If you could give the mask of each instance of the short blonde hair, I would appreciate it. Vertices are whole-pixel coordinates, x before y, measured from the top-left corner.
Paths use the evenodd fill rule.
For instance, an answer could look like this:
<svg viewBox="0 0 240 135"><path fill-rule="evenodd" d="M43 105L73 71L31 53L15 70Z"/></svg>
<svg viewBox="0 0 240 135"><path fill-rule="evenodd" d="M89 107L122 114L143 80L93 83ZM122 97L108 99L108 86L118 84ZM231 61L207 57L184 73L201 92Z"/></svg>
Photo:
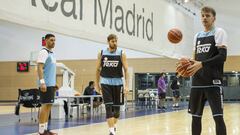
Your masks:
<svg viewBox="0 0 240 135"><path fill-rule="evenodd" d="M110 34L107 38L108 42L109 41L113 39L117 39L117 36L114 34Z"/></svg>
<svg viewBox="0 0 240 135"><path fill-rule="evenodd" d="M201 11L201 12L205 12L210 13L208 12L212 13L212 14L215 18L216 14L215 8L214 10L212 7L210 7L206 6L202 8Z"/></svg>

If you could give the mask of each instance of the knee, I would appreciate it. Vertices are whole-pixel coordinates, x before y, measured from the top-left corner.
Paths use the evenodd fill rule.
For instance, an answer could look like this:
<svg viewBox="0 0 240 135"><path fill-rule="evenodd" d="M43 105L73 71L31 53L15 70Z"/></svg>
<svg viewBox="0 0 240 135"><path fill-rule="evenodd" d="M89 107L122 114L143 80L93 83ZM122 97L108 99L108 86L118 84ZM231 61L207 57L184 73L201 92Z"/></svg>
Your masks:
<svg viewBox="0 0 240 135"><path fill-rule="evenodd" d="M119 118L120 116L120 106L115 106L114 109L114 118Z"/></svg>
<svg viewBox="0 0 240 135"><path fill-rule="evenodd" d="M50 111L52 106L52 104L47 104L46 107L47 105L47 110Z"/></svg>
<svg viewBox="0 0 240 135"><path fill-rule="evenodd" d="M117 118L117 120L120 116L120 111L116 112L114 112L114 118Z"/></svg>
<svg viewBox="0 0 240 135"><path fill-rule="evenodd" d="M214 120L216 124L221 124L219 125L224 124L223 116L214 116Z"/></svg>
<svg viewBox="0 0 240 135"><path fill-rule="evenodd" d="M201 124L201 117L198 117L192 116L192 123L199 124Z"/></svg>
<svg viewBox="0 0 240 135"><path fill-rule="evenodd" d="M108 119L114 117L112 109L112 105L108 104L105 105L106 111L106 118Z"/></svg>
<svg viewBox="0 0 240 135"><path fill-rule="evenodd" d="M42 104L41 109L41 110L46 111L52 110L51 109L52 105L50 104Z"/></svg>

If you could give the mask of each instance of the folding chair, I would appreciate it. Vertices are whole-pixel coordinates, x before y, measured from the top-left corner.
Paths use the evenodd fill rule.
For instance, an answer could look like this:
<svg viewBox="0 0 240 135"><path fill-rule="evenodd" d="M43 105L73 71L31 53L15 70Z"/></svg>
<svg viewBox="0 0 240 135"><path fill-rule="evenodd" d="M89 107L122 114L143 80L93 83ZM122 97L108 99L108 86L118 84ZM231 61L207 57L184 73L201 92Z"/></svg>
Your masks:
<svg viewBox="0 0 240 135"><path fill-rule="evenodd" d="M39 90L35 88L36 89L26 89L24 90L18 89L18 103L19 109L18 107L19 111L18 115L19 117L19 122L21 121L20 108L21 104L23 107L30 108L31 108L31 121L34 120L33 115L33 110L34 108L34 113L36 113L36 109L38 108L38 113L39 115L40 106L41 108L40 99ZM35 117L35 122L37 122L37 117Z"/></svg>

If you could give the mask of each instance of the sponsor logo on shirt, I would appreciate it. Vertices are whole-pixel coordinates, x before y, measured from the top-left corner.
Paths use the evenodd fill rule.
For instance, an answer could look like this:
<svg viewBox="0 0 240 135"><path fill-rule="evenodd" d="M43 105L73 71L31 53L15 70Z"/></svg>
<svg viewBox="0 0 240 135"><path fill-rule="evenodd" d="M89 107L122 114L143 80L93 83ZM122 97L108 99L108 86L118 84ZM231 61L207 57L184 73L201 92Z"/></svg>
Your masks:
<svg viewBox="0 0 240 135"><path fill-rule="evenodd" d="M200 44L202 45L197 45L197 54L204 53L208 53L210 49L211 44Z"/></svg>
<svg viewBox="0 0 240 135"><path fill-rule="evenodd" d="M103 61L103 67L117 67L119 62L119 61L112 60L108 60L108 59L106 56Z"/></svg>
<svg viewBox="0 0 240 135"><path fill-rule="evenodd" d="M213 80L213 84L221 84L221 81L219 80L215 80L217 79Z"/></svg>

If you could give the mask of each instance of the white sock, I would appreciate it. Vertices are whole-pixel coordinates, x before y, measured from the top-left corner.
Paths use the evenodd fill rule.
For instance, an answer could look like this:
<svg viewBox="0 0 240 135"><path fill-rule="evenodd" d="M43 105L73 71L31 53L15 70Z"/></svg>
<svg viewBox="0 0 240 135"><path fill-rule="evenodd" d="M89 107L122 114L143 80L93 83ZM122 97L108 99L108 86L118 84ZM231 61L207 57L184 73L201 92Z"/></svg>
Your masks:
<svg viewBox="0 0 240 135"><path fill-rule="evenodd" d="M45 127L45 123L41 124L39 124L39 133L42 134L44 133Z"/></svg>
<svg viewBox="0 0 240 135"><path fill-rule="evenodd" d="M48 122L46 122L45 125L45 130L48 130Z"/></svg>
<svg viewBox="0 0 240 135"><path fill-rule="evenodd" d="M112 128L109 128L109 131L114 135L115 135L114 127L110 127Z"/></svg>
<svg viewBox="0 0 240 135"><path fill-rule="evenodd" d="M178 106L178 103L176 103L176 106Z"/></svg>

